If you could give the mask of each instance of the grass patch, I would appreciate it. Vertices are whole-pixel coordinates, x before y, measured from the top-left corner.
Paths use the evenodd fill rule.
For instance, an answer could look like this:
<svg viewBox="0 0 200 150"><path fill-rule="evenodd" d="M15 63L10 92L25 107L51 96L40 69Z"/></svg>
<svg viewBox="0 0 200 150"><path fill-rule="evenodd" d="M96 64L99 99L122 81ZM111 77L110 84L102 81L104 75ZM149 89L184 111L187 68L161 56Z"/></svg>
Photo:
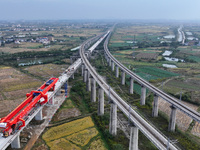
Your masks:
<svg viewBox="0 0 200 150"><path fill-rule="evenodd" d="M4 89L5 92L9 92L19 90L31 88L35 87L39 87L41 84L42 83L38 81L34 81L36 82L33 82L21 84L10 86Z"/></svg>

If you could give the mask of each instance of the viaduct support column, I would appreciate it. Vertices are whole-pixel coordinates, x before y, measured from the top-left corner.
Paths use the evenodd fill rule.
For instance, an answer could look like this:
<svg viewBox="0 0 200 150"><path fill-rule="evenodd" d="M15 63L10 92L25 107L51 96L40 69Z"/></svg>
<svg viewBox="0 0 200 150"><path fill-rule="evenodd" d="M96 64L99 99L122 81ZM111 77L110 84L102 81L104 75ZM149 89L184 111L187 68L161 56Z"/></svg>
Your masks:
<svg viewBox="0 0 200 150"><path fill-rule="evenodd" d="M21 148L20 143L20 136L18 134L11 144L11 148L16 148L17 149Z"/></svg>
<svg viewBox="0 0 200 150"><path fill-rule="evenodd" d="M122 75L121 84L124 85L125 85L125 71L122 71Z"/></svg>
<svg viewBox="0 0 200 150"><path fill-rule="evenodd" d="M111 66L111 58L109 58L109 66Z"/></svg>
<svg viewBox="0 0 200 150"><path fill-rule="evenodd" d="M82 66L82 76L84 76L85 65L83 63Z"/></svg>
<svg viewBox="0 0 200 150"><path fill-rule="evenodd" d="M158 98L160 98L156 95L154 95L153 109L152 113L152 117L157 117L158 115Z"/></svg>
<svg viewBox="0 0 200 150"><path fill-rule="evenodd" d="M174 132L175 131L176 117L176 108L173 106L171 106L171 113L170 118L168 131L170 131Z"/></svg>
<svg viewBox="0 0 200 150"><path fill-rule="evenodd" d="M36 114L35 119L36 120L41 120L39 121L43 120L42 109Z"/></svg>
<svg viewBox="0 0 200 150"><path fill-rule="evenodd" d="M70 63L73 64L73 62L74 62L72 57L70 57Z"/></svg>
<svg viewBox="0 0 200 150"><path fill-rule="evenodd" d="M114 137L117 133L117 106L112 100L111 104L110 117L109 130L110 134L114 135Z"/></svg>
<svg viewBox="0 0 200 150"><path fill-rule="evenodd" d="M130 88L129 93L132 94L133 94L134 82L133 78L131 76L130 78Z"/></svg>
<svg viewBox="0 0 200 150"><path fill-rule="evenodd" d="M87 80L86 85L86 89L87 91L91 91L91 78L90 76Z"/></svg>
<svg viewBox="0 0 200 150"><path fill-rule="evenodd" d="M111 67L112 71L114 71L114 67L115 65L113 61L111 63Z"/></svg>
<svg viewBox="0 0 200 150"><path fill-rule="evenodd" d="M86 68L84 71L83 81L86 83L88 76L87 77L88 70Z"/></svg>
<svg viewBox="0 0 200 150"><path fill-rule="evenodd" d="M109 59L110 59L107 55L107 62L109 65Z"/></svg>
<svg viewBox="0 0 200 150"><path fill-rule="evenodd" d="M133 125L131 127L130 139L129 146L129 150L138 150L138 127L137 127Z"/></svg>
<svg viewBox="0 0 200 150"><path fill-rule="evenodd" d="M116 64L116 76L118 79L119 75L119 68Z"/></svg>
<svg viewBox="0 0 200 150"><path fill-rule="evenodd" d="M96 82L94 78L92 78L91 81L91 102L96 102Z"/></svg>
<svg viewBox="0 0 200 150"><path fill-rule="evenodd" d="M71 76L72 79L74 79L74 72Z"/></svg>
<svg viewBox="0 0 200 150"><path fill-rule="evenodd" d="M104 90L100 87L99 86L98 95L98 104L99 102L98 107L98 115L100 116L104 114Z"/></svg>
<svg viewBox="0 0 200 150"><path fill-rule="evenodd" d="M141 105L145 105L146 93L146 88L142 86L141 91L141 103L140 101Z"/></svg>

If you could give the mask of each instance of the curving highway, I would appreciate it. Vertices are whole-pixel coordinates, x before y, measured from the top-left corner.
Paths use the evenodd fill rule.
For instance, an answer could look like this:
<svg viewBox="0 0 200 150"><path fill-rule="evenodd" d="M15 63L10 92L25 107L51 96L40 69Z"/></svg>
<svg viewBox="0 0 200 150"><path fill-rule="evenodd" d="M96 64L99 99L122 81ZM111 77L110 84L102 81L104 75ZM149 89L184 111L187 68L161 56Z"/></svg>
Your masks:
<svg viewBox="0 0 200 150"><path fill-rule="evenodd" d="M154 128L148 123L135 111L121 98L118 95L97 73L91 65L88 60L85 54L85 49L88 48L88 43L92 43L90 41L94 39L94 38L88 40L82 44L80 50L79 50L82 61L90 73L93 78L95 79L98 84L113 101L124 114L128 117L130 117L130 119L140 130L157 148L163 150L167 149L167 145L168 141L166 137L165 137L158 131ZM172 150L176 150L177 148L173 145L170 142L169 145L169 149ZM108 35L110 32L105 33ZM108 37L106 41L108 41L109 37Z"/></svg>
<svg viewBox="0 0 200 150"><path fill-rule="evenodd" d="M143 86L147 88L151 91L158 96L159 96L170 103L172 106L178 109L186 114L196 121L199 122L200 122L200 114L197 112L193 110L187 106L181 103L180 101L173 97L169 95L157 88L151 84L134 73L127 68L116 59L115 59L109 51L107 46L108 44L109 39L110 37L110 33L109 35L104 43L104 48L105 52L111 60L125 72L125 73L129 75L135 80Z"/></svg>

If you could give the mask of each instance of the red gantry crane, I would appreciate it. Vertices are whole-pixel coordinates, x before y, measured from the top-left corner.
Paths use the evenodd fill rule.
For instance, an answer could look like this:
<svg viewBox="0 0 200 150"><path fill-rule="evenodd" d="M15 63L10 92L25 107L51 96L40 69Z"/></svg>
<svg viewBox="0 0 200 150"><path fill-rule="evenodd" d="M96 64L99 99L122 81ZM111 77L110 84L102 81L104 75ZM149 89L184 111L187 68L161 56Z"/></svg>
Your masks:
<svg viewBox="0 0 200 150"><path fill-rule="evenodd" d="M51 78L46 82L36 91L31 91L31 93L26 94L27 98L27 99L20 104L20 105L4 118L0 118L0 128L3 133L3 136L6 137L14 133L18 130L25 126L25 122L35 111L37 107L42 105L48 102L48 96L45 94L49 91L54 91L56 82L58 81L58 78Z"/></svg>

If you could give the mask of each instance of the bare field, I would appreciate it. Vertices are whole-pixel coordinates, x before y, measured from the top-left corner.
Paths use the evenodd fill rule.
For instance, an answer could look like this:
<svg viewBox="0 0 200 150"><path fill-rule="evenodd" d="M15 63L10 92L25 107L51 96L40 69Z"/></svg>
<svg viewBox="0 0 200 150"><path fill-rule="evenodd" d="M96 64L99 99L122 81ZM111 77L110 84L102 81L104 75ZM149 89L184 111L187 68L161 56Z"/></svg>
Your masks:
<svg viewBox="0 0 200 150"><path fill-rule="evenodd" d="M31 43L29 42L27 43L24 42L18 45L14 44L6 44L6 46L4 47L0 47L0 52L14 53L31 51L44 51L55 50L55 49L57 50L62 48L64 46L60 45L54 45L47 48L43 47L44 46L40 43ZM17 48L13 48L13 46L20 46ZM39 46L42 46L42 48L37 47Z"/></svg>
<svg viewBox="0 0 200 150"><path fill-rule="evenodd" d="M60 74L64 72L68 67L68 65L62 65L48 64L44 64L42 65L37 65L24 68L24 70L26 70L32 74L43 77L44 78L47 80L48 79L51 77L56 77L60 76Z"/></svg>
<svg viewBox="0 0 200 150"><path fill-rule="evenodd" d="M36 88L40 86L42 83L42 82L38 80L28 76L27 75L20 72L13 68L9 67L4 67L6 68L1 67L0 70L0 82L1 86L0 89L1 95L2 93L5 97L4 100L7 100L19 98L25 96L26 93L28 89L31 90L32 88Z"/></svg>
<svg viewBox="0 0 200 150"><path fill-rule="evenodd" d="M1 66L0 67L0 101L1 99L0 106L0 117L2 117L6 115L15 108L24 100L26 99L26 93L28 93L32 91L33 90L35 90L42 85L43 82L28 76L11 67Z"/></svg>
<svg viewBox="0 0 200 150"><path fill-rule="evenodd" d="M136 55L136 59L144 59L149 60L153 59L156 60L158 55L159 54L153 53L140 53Z"/></svg>

